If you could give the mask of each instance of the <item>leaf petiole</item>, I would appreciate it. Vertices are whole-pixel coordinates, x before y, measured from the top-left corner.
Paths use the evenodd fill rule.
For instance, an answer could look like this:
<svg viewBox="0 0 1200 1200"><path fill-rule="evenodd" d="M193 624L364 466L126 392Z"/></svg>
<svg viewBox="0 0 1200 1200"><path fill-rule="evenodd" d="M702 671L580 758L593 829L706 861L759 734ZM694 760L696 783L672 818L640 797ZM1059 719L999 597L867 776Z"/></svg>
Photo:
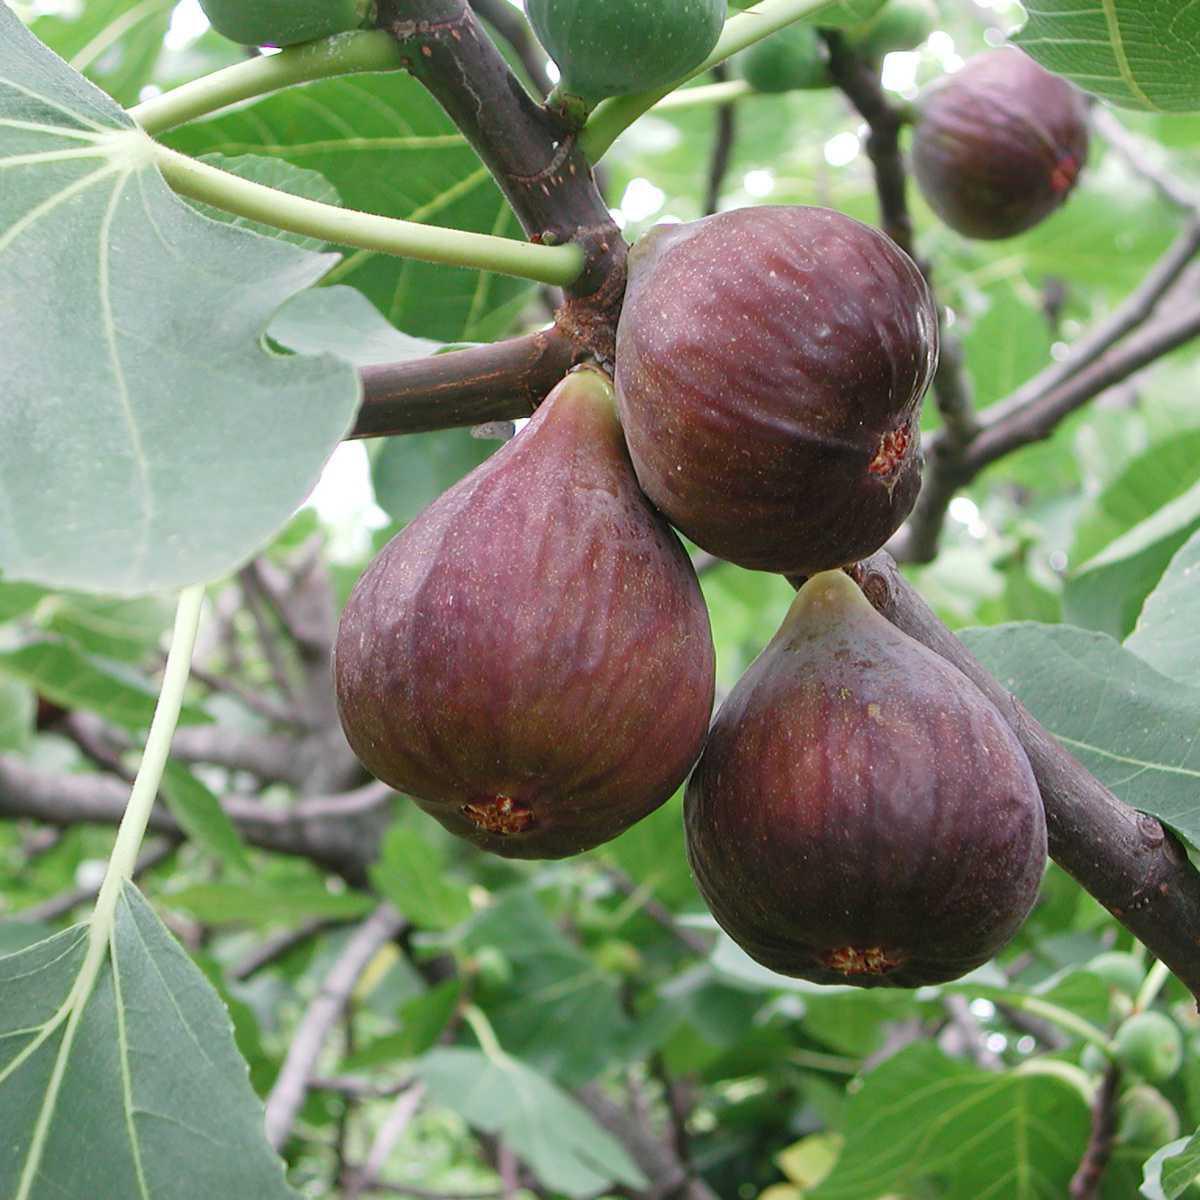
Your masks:
<svg viewBox="0 0 1200 1200"><path fill-rule="evenodd" d="M168 183L176 192L248 218L329 242L437 263L511 275L553 285L565 286L577 278L585 264L582 249L572 244L549 246L472 232L444 228L347 209L297 196L234 175L154 143L154 160Z"/></svg>
<svg viewBox="0 0 1200 1200"><path fill-rule="evenodd" d="M403 61L397 40L382 30L346 33L241 62L147 100L130 109L129 113L147 134L156 134L241 101L251 99L293 85L346 74L399 69Z"/></svg>

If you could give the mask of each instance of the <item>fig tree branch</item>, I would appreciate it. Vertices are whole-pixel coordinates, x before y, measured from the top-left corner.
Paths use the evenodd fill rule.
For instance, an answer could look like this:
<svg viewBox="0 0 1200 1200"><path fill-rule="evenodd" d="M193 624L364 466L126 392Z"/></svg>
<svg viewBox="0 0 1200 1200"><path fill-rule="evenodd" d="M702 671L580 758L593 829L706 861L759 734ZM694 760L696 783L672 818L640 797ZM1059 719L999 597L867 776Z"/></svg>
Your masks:
<svg viewBox="0 0 1200 1200"><path fill-rule="evenodd" d="M1069 1200L1092 1200L1099 1195L1101 1184L1115 1147L1117 1118L1117 1102L1122 1073L1117 1063L1110 1063L1103 1076L1092 1105L1092 1127L1088 1143L1079 1165L1069 1184Z"/></svg>
<svg viewBox="0 0 1200 1200"><path fill-rule="evenodd" d="M554 328L498 343L400 363L366 367L360 372L365 396L350 437L355 438L385 436L465 426L529 416L579 357L579 351L564 333Z"/></svg>
<svg viewBox="0 0 1200 1200"><path fill-rule="evenodd" d="M878 66L857 55L843 35L835 30L822 33L830 55L830 74L869 128L865 147L873 168L880 213L880 224L884 231L917 263L932 288L932 276L929 264L918 259L913 240L914 231L908 203L908 174L900 144L900 133L909 118L903 109L889 100L883 88ZM970 441L978 426L961 344L942 326L940 359L933 382L933 392L949 444L960 445ZM944 318L944 310L939 303L938 311Z"/></svg>
<svg viewBox="0 0 1200 1200"><path fill-rule="evenodd" d="M730 163L736 135L736 104L729 100L716 108L714 138L711 152L703 211L706 216L717 212L721 194ZM714 71L715 77L721 82L727 82L728 71L722 63Z"/></svg>
<svg viewBox="0 0 1200 1200"><path fill-rule="evenodd" d="M373 783L350 792L319 797L307 797L288 808L269 807L242 796L226 796L221 804L248 843L266 850L303 857L361 887L366 881L367 868L377 855L379 842L391 818L393 792L383 784ZM30 818L63 829L79 824L114 825L120 821L128 798L128 786L121 780L100 774L58 773L36 770L17 755L0 754L0 817ZM157 834L181 839L185 834L172 813L162 803L153 806L148 829Z"/></svg>
<svg viewBox="0 0 1200 1200"><path fill-rule="evenodd" d="M170 186L178 193L250 219L332 243L440 264L495 272L561 286L577 279L584 264L584 253L574 245L538 245L502 237L428 225L357 211L297 196L248 180L155 143L152 158Z"/></svg>
<svg viewBox="0 0 1200 1200"><path fill-rule="evenodd" d="M352 73L394 70L401 66L401 57L393 40L380 30L346 34L286 49L274 55L259 55L173 89L134 106L128 113L148 134L155 135L238 102L265 95L292 85Z"/></svg>
<svg viewBox="0 0 1200 1200"><path fill-rule="evenodd" d="M551 91L553 84L547 69L547 58L522 11L505 0L470 0L471 7L509 43L541 99Z"/></svg>
<svg viewBox="0 0 1200 1200"><path fill-rule="evenodd" d="M406 922L400 914L386 902L377 907L349 938L295 1031L283 1064L266 1103L266 1132L268 1141L278 1151L286 1142L304 1101L321 1052L330 1033L340 1017L359 978L382 948L403 930Z"/></svg>
<svg viewBox="0 0 1200 1200"><path fill-rule="evenodd" d="M571 298L592 297L593 303L618 304L623 291L626 245L593 179L590 164L579 146L577 136L527 93L487 34L466 0L381 0L379 23L395 37L407 69L426 86L487 166L531 239L541 243L543 249L565 250L569 242L585 264L563 278L543 280L568 287Z"/></svg>
<svg viewBox="0 0 1200 1200"><path fill-rule="evenodd" d="M933 613L884 551L858 564L853 573L874 606L896 626L947 660L970 678L997 707L1018 738L1031 763L1045 807L1050 851L1053 859L1133 933L1196 997L1200 998L1200 874L1191 865L1184 851L1157 819L1131 809L1098 781L989 674Z"/></svg>

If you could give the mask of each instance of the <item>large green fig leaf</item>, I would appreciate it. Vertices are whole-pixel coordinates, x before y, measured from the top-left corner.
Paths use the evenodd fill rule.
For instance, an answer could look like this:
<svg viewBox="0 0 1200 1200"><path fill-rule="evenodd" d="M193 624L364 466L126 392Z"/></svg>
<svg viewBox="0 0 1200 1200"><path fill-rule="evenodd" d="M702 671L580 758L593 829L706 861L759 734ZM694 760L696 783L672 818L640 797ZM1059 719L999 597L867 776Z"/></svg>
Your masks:
<svg viewBox="0 0 1200 1200"><path fill-rule="evenodd" d="M6 576L68 588L132 595L216 578L234 568L270 538L303 500L352 418L360 390L352 367L334 358L280 358L264 351L261 334L282 302L323 275L335 260L207 220L172 194L153 165L153 145L116 105L37 42L6 6L0 5L0 343L4 348L6 385L0 397L0 569Z"/></svg>
<svg viewBox="0 0 1200 1200"><path fill-rule="evenodd" d="M333 185L347 207L404 219L505 236L521 236L515 216L461 134L421 84L394 71L385 75L353 76L295 87L171 133L165 140L185 153L272 156L319 173ZM408 333L441 341L485 341L505 333L529 296L532 284L505 276L461 270L356 249L333 273L328 281L349 284L365 293L392 324Z"/></svg>
<svg viewBox="0 0 1200 1200"><path fill-rule="evenodd" d="M924 1195L915 1184L934 1179L943 1184L936 1194L950 1200L979 1200L987 1195L1010 1200L1061 1200L1087 1141L1090 1124L1088 1107L1079 1092L1055 1075L1020 1071L988 1072L944 1055L934 1045L920 1044L899 1053L866 1076L847 1104L847 1141L831 1177L807 1194L814 1200L869 1200L889 1194Z"/></svg>
<svg viewBox="0 0 1200 1200"><path fill-rule="evenodd" d="M646 1180L620 1144L601 1128L577 1102L527 1065L508 1056L460 1047L436 1048L414 1065L414 1073L425 1083L433 1100L459 1113L471 1126L496 1135L523 1159L553 1192L581 1198L606 1192L613 1182L642 1187Z"/></svg>
<svg viewBox="0 0 1200 1200"><path fill-rule="evenodd" d="M1160 1149L1146 1162L1140 1194L1148 1200L1174 1200L1192 1189L1193 1183L1200 1178L1200 1131L1189 1138L1181 1138Z"/></svg>
<svg viewBox="0 0 1200 1200"><path fill-rule="evenodd" d="M31 27L35 35L120 103L129 106L137 101L142 87L150 82L164 47L164 40L177 0L89 0L72 8L56 4L57 13L36 18Z"/></svg>
<svg viewBox="0 0 1200 1200"><path fill-rule="evenodd" d="M193 1200L198 1196L297 1200L265 1138L262 1106L249 1085L246 1066L235 1049L228 1012L194 964L163 927L135 887L125 885L92 988L86 966L89 926L77 926L0 960L0 1147L0 1194L10 1200L61 1200L66 1197L154 1198L158 1200Z"/></svg>
<svg viewBox="0 0 1200 1200"><path fill-rule="evenodd" d="M1180 682L1194 684L1200 677L1200 575L1200 532L1196 532L1176 553L1156 588L1147 598L1133 633L1126 640L1127 647L1161 673Z"/></svg>
<svg viewBox="0 0 1200 1200"><path fill-rule="evenodd" d="M1070 79L1085 90L1122 107L1175 112L1200 111L1200 7L1177 0L1041 0L1036 7L1028 7L1029 19L1014 41L1047 68Z"/></svg>
<svg viewBox="0 0 1200 1200"><path fill-rule="evenodd" d="M972 653L1099 779L1129 805L1163 819L1193 844L1200 844L1200 690L1165 678L1108 636L1067 626L1022 623L965 631L961 636Z"/></svg>

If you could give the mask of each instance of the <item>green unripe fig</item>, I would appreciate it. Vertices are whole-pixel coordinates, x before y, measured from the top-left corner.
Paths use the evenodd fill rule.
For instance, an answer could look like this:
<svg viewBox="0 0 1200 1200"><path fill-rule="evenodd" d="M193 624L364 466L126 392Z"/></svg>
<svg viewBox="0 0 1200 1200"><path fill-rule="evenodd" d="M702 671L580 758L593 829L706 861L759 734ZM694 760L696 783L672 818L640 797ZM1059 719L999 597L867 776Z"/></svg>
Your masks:
<svg viewBox="0 0 1200 1200"><path fill-rule="evenodd" d="M824 88L832 85L825 48L812 26L794 24L753 45L738 58L737 66L742 77L757 91L763 93L779 93L795 90Z"/></svg>
<svg viewBox="0 0 1200 1200"><path fill-rule="evenodd" d="M1086 970L1099 977L1112 988L1130 997L1135 997L1145 976L1145 968L1135 955L1123 952L1111 951L1098 955L1086 964Z"/></svg>
<svg viewBox="0 0 1200 1200"><path fill-rule="evenodd" d="M472 958L470 968L481 987L487 990L498 991L508 987L513 982L514 970L511 961L502 951L493 946L483 946Z"/></svg>
<svg viewBox="0 0 1200 1200"><path fill-rule="evenodd" d="M1080 1063L1082 1069L1090 1075L1099 1075L1105 1072L1110 1064L1109 1058L1096 1044L1089 1042L1084 1048L1081 1056Z"/></svg>
<svg viewBox="0 0 1200 1200"><path fill-rule="evenodd" d="M215 30L231 40L246 45L283 47L302 43L363 27L375 13L375 0L200 0L202 10Z"/></svg>
<svg viewBox="0 0 1200 1200"><path fill-rule="evenodd" d="M846 30L846 37L854 49L863 57L874 61L882 59L888 53L914 50L924 42L935 29L939 14L934 0L890 0L870 20Z"/></svg>
<svg viewBox="0 0 1200 1200"><path fill-rule="evenodd" d="M717 43L727 11L723 0L527 0L527 14L541 43L562 73L557 90L563 98L578 98L589 108L605 98L656 88L679 80L701 64Z"/></svg>
<svg viewBox="0 0 1200 1200"><path fill-rule="evenodd" d="M1164 1083L1175 1075L1182 1063L1182 1036L1178 1026L1168 1017L1158 1012L1150 1011L1136 1014L1124 1021L1117 1031L1114 1041L1114 1053L1117 1060L1125 1069L1153 1083Z"/></svg>
<svg viewBox="0 0 1200 1200"><path fill-rule="evenodd" d="M1180 1119L1173 1105L1155 1088L1143 1084L1131 1087L1120 1096L1117 1106L1117 1141L1147 1150L1156 1149L1177 1138L1180 1133Z"/></svg>

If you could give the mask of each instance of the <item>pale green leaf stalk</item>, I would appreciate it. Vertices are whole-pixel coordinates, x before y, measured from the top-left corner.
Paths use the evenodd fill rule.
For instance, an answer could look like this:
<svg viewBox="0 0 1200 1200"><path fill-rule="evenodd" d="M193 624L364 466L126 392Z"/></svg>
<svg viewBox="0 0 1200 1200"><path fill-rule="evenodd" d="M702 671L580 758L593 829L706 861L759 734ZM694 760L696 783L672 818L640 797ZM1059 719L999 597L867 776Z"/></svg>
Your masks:
<svg viewBox="0 0 1200 1200"><path fill-rule="evenodd" d="M66 1028L45 1093L15 1200L27 1200L36 1181L58 1095L81 1019L110 948L117 903L123 888L130 881L159 789L183 701L204 595L203 585L188 588L181 594L161 690L143 756L90 922L87 954L71 991L60 1010L20 1057L27 1057L65 1021Z"/></svg>
<svg viewBox="0 0 1200 1200"><path fill-rule="evenodd" d="M818 13L831 4L832 0L762 0L757 5L729 19L714 50L686 79L702 74L721 62L792 23ZM620 134L685 80L679 80L670 86L627 96L616 97L603 102L594 110L581 136L581 145L593 164L602 157Z"/></svg>
<svg viewBox="0 0 1200 1200"><path fill-rule="evenodd" d="M558 246L540 245L507 238L428 225L347 209L297 196L242 178L154 143L155 161L167 182L178 193L250 219L333 243L443 264L496 272L558 286L568 285L578 277L584 265L583 251L572 243Z"/></svg>
<svg viewBox="0 0 1200 1200"><path fill-rule="evenodd" d="M148 133L154 135L236 103L262 96L293 85L348 74L400 69L403 58L398 41L382 30L346 33L241 62L147 100L129 110L130 116Z"/></svg>

